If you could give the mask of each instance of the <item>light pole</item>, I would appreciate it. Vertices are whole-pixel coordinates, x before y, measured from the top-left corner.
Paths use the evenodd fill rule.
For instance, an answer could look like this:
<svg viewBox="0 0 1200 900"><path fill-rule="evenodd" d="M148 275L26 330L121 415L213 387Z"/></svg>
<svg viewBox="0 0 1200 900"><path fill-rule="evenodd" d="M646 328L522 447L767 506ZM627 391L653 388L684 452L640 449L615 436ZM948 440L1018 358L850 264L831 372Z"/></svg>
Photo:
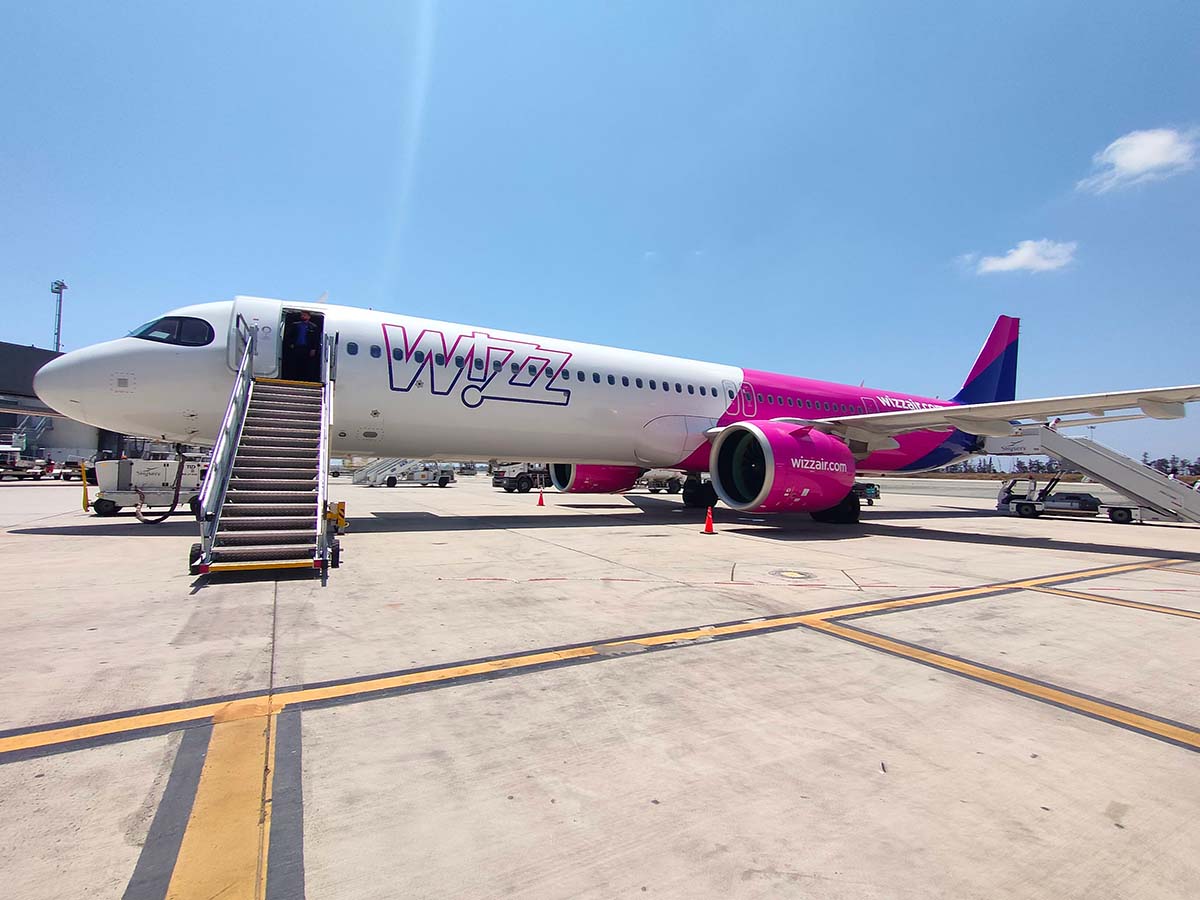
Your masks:
<svg viewBox="0 0 1200 900"><path fill-rule="evenodd" d="M57 280L52 283L51 290L57 297L54 337L54 351L59 352L61 347L62 296L64 291L68 289L67 284L61 280Z"/></svg>

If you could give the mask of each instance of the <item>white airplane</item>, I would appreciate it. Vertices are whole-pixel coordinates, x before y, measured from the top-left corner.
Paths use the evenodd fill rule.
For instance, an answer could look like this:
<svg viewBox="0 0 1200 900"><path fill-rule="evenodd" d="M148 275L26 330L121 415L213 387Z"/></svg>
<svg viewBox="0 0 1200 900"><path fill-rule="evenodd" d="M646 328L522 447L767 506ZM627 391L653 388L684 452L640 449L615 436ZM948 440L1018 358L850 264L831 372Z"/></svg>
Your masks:
<svg viewBox="0 0 1200 900"><path fill-rule="evenodd" d="M40 369L34 383L40 399L69 417L110 430L188 443L212 443L221 427L239 357L238 318L258 329L254 376L300 380L310 375L292 348L296 319L306 310L326 335L337 334L335 398L332 408L332 448L335 453L439 459L488 458L542 460L552 463L552 480L561 492L604 493L626 491L646 468L673 468L688 471L683 500L689 506L710 506L718 499L738 511L806 511L822 521L857 521L859 504L852 488L856 473L913 472L941 467L980 449L983 435L1008 435L1016 421L1125 410L1160 419L1183 417L1185 403L1200 400L1200 385L1028 400L1014 399L1019 320L1000 316L960 391L950 400L820 381L712 363L343 306L306 304L254 297L177 308L124 337L65 354Z"/></svg>

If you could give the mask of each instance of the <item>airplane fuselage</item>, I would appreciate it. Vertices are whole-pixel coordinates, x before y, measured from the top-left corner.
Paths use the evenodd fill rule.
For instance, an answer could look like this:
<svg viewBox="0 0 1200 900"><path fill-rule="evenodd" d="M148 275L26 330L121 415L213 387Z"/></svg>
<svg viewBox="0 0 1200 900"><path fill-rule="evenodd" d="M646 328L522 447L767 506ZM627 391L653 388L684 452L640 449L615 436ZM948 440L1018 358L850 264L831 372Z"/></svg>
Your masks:
<svg viewBox="0 0 1200 900"><path fill-rule="evenodd" d="M323 319L324 333L338 335L332 445L334 453L438 459L515 459L699 471L709 469L708 429L738 421L786 417L808 419L955 405L942 400L642 352L344 306L299 304L242 296L238 300L185 307L166 315L201 320L212 326L212 341L195 347L131 336L73 352L38 373L38 392L65 415L108 429L195 443L212 442L223 418L238 354L234 328L237 315L258 329L255 374L264 378L285 375L284 313L307 309ZM899 434L892 448L859 451L858 471L920 470L944 465L970 452L975 438L954 429Z"/></svg>

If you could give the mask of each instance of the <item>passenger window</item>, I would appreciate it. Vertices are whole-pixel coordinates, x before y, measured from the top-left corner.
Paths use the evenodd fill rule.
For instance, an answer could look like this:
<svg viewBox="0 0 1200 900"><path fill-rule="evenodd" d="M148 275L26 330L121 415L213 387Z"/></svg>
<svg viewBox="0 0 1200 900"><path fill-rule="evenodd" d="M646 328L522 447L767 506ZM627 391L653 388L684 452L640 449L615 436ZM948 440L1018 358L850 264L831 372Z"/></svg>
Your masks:
<svg viewBox="0 0 1200 900"><path fill-rule="evenodd" d="M630 382L628 376L622 376L622 385L625 387L630 387Z"/></svg>
<svg viewBox="0 0 1200 900"><path fill-rule="evenodd" d="M710 388L711 394L711 396L716 397L718 396L718 392L715 386Z"/></svg>
<svg viewBox="0 0 1200 900"><path fill-rule="evenodd" d="M494 372L499 372L502 367L502 363L498 360L494 360L492 366Z"/></svg>
<svg viewBox="0 0 1200 900"><path fill-rule="evenodd" d="M599 384L601 379L599 373L594 372L592 375L593 382Z"/></svg>
<svg viewBox="0 0 1200 900"><path fill-rule="evenodd" d="M804 402L805 407L810 408L811 408L812 404L811 400L807 398Z"/></svg>
<svg viewBox="0 0 1200 900"><path fill-rule="evenodd" d="M608 384L614 386L615 386L615 379L614 375L610 374L607 377Z"/></svg>
<svg viewBox="0 0 1200 900"><path fill-rule="evenodd" d="M564 369L560 372L560 376L565 380L569 380L570 376L569 371Z"/></svg>
<svg viewBox="0 0 1200 900"><path fill-rule="evenodd" d="M824 402L824 410L826 411L830 411L830 406L829 402Z"/></svg>
<svg viewBox="0 0 1200 900"><path fill-rule="evenodd" d="M475 370L482 370L485 365L484 360L480 358L475 358L473 362Z"/></svg>
<svg viewBox="0 0 1200 900"><path fill-rule="evenodd" d="M463 367L465 362L464 357L460 356L455 356L455 363L456 367L461 368Z"/></svg>
<svg viewBox="0 0 1200 900"><path fill-rule="evenodd" d="M392 357L395 361L399 362L403 362L403 351L399 348L393 348L392 353Z"/></svg>
<svg viewBox="0 0 1200 900"><path fill-rule="evenodd" d="M735 394L734 390L730 389L727 389L728 399L732 400L733 399L734 399Z"/></svg>
<svg viewBox="0 0 1200 900"><path fill-rule="evenodd" d="M651 390L656 390L657 388L656 380L650 379L648 383Z"/></svg>
<svg viewBox="0 0 1200 900"><path fill-rule="evenodd" d="M358 346L357 342L349 341L346 346L347 354L352 356L357 355L358 351Z"/></svg>
<svg viewBox="0 0 1200 900"><path fill-rule="evenodd" d="M757 401L761 403L762 402L764 401L764 396L760 393L758 394L757 395Z"/></svg>
<svg viewBox="0 0 1200 900"><path fill-rule="evenodd" d="M444 366L446 361L446 357L441 353L437 353L435 356L435 362L437 366Z"/></svg>
<svg viewBox="0 0 1200 900"><path fill-rule="evenodd" d="M689 384L687 387L687 390L689 394L694 395L695 393L695 389L693 385Z"/></svg>
<svg viewBox="0 0 1200 900"><path fill-rule="evenodd" d="M775 404L774 403L774 396L772 395L767 395L766 398L766 402L771 405Z"/></svg>
<svg viewBox="0 0 1200 900"><path fill-rule="evenodd" d="M520 369L520 363L511 363L511 370L513 374L519 373Z"/></svg>
<svg viewBox="0 0 1200 900"><path fill-rule="evenodd" d="M702 385L701 385L699 389L700 395L703 396L707 396L706 391L706 387Z"/></svg>
<svg viewBox="0 0 1200 900"><path fill-rule="evenodd" d="M537 366L532 364L528 366L528 371L529 375L533 376L537 375L539 370Z"/></svg>
<svg viewBox="0 0 1200 900"><path fill-rule="evenodd" d="M643 380L639 377L635 379L635 384L637 389L643 389Z"/></svg>
<svg viewBox="0 0 1200 900"><path fill-rule="evenodd" d="M425 355L424 351L417 350L413 355L413 357L418 364L423 363L425 359Z"/></svg>
<svg viewBox="0 0 1200 900"><path fill-rule="evenodd" d="M580 369L577 373L577 380L581 382L585 381L585 373Z"/></svg>
<svg viewBox="0 0 1200 900"><path fill-rule="evenodd" d="M664 391L669 392L670 390L670 386L669 382L663 381L662 386Z"/></svg>
<svg viewBox="0 0 1200 900"><path fill-rule="evenodd" d="M678 393L682 393L682 387L681 383L676 382L678 383L675 383L675 391Z"/></svg>
<svg viewBox="0 0 1200 900"><path fill-rule="evenodd" d="M382 354L382 348L378 345L370 345L370 354L372 358L381 358Z"/></svg>
<svg viewBox="0 0 1200 900"><path fill-rule="evenodd" d="M788 406L791 407L793 406L793 398L789 396L786 400Z"/></svg>

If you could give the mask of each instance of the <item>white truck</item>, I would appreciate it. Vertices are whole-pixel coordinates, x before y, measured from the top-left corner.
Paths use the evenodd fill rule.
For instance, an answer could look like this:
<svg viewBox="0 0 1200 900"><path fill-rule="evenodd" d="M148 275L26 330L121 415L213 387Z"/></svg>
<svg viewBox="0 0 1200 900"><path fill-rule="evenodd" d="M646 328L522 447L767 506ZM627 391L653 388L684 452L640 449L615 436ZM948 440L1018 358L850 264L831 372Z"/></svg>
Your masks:
<svg viewBox="0 0 1200 900"><path fill-rule="evenodd" d="M492 481L493 487L502 489L509 493L514 492L526 493L536 487L540 489L552 486L549 465L545 463L518 462L501 464L494 468Z"/></svg>

